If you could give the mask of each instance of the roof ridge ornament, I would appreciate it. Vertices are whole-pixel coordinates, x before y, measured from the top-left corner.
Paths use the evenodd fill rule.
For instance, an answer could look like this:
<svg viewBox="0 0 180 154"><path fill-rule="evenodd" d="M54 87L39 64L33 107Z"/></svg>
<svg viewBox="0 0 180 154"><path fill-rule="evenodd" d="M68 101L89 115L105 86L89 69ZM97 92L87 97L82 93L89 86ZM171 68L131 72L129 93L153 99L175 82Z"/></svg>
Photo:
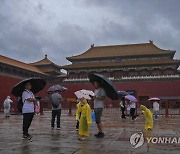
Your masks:
<svg viewBox="0 0 180 154"><path fill-rule="evenodd" d="M91 48L95 47L94 46L94 44L91 44Z"/></svg>
<svg viewBox="0 0 180 154"><path fill-rule="evenodd" d="M47 54L45 54L45 59L47 59Z"/></svg>
<svg viewBox="0 0 180 154"><path fill-rule="evenodd" d="M149 40L150 43L153 44L153 40Z"/></svg>

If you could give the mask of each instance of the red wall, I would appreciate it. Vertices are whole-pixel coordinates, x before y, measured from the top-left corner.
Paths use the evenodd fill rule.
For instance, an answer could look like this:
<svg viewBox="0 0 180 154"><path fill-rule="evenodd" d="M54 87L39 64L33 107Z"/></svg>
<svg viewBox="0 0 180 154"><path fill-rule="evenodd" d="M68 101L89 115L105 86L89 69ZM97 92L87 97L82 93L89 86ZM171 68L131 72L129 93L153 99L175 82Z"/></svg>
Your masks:
<svg viewBox="0 0 180 154"><path fill-rule="evenodd" d="M120 90L135 90L137 93L137 98L142 95L147 96L153 97L158 96L180 96L180 80L176 80L178 81L156 81L146 82L148 81L134 82L131 81L127 82L116 82L115 84L119 91ZM7 96L9 95L11 96L13 101L15 102L16 98L11 95L11 90L14 85L22 79L4 76L0 76L0 108L2 108L2 103ZM75 97L74 92L81 89L85 89L94 90L94 87L89 83L77 83L73 84L65 84L63 85L69 89L69 90L61 94L65 97L68 98L70 98ZM48 88L51 85L47 85L40 93L36 94L37 96L46 97L48 96L46 92ZM16 105L17 104L14 104L14 108ZM109 99L108 102L110 102Z"/></svg>
<svg viewBox="0 0 180 154"><path fill-rule="evenodd" d="M11 96L11 100L12 99L14 103L13 102L12 106L14 109L17 107L16 97L15 97L12 95L11 94L12 87L20 81L23 79L21 79L12 77L4 76L0 75L0 109L2 109L4 100L5 100L7 96ZM47 92L47 88L50 86L48 84L42 91L35 95L37 96L46 97L47 95L46 90Z"/></svg>
<svg viewBox="0 0 180 154"><path fill-rule="evenodd" d="M160 96L180 96L180 80L176 80L178 81L156 81L146 82L148 81L134 82L131 81L127 82L116 82L115 84L118 90L135 90L137 93L137 97L142 95L146 95L151 97ZM72 97L76 96L72 93L80 89L89 89L94 90L94 87L89 83L77 83L75 84L65 84L64 86L68 88L69 90L63 94L68 97Z"/></svg>

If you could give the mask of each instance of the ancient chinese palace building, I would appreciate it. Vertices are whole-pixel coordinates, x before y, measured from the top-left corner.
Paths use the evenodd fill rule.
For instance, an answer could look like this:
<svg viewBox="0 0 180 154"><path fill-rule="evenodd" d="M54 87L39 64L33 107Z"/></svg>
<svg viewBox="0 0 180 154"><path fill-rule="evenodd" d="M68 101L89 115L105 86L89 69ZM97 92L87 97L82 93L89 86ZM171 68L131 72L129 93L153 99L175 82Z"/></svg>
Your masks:
<svg viewBox="0 0 180 154"><path fill-rule="evenodd" d="M148 79L152 80L154 78L179 78L179 73L177 69L180 64L180 60L175 60L173 59L175 51L168 50L164 50L159 48L151 41L150 43L136 44L123 45L109 46L99 46L95 47L93 46L84 53L83 54L67 58L72 64L63 67L68 71L68 79L65 81L73 81L73 79L86 79L89 73L93 72L97 72L103 74L108 77L109 77L113 80L118 81L125 79Z"/></svg>
<svg viewBox="0 0 180 154"><path fill-rule="evenodd" d="M123 90L134 91L139 99L142 100L145 98L156 96L160 97L163 96L180 96L180 74L178 68L180 64L180 60L173 59L176 51L170 50L161 49L154 44L152 40L149 43L135 44L120 45L108 46L96 46L92 45L87 51L77 56L67 57L71 64L62 67L67 70L68 77L64 80L64 84L69 84L76 89L80 87L83 83L84 88L94 88L88 84L88 74L95 72L102 74L106 76L114 82L119 90Z"/></svg>
<svg viewBox="0 0 180 154"><path fill-rule="evenodd" d="M10 95L13 84L14 85L21 80L30 77L40 77L45 79L48 83L44 90L37 94L43 97L47 97L46 92L50 85L55 84L61 84L68 88L68 91L62 94L66 98L75 98L74 92L81 89L88 89L93 90L94 88L88 79L88 74L91 73L96 72L104 75L114 82L118 90L125 90L132 93L137 97L139 101L146 101L150 97L159 97L180 104L180 73L178 69L180 64L180 60L174 59L176 51L172 50L166 50L158 48L151 40L149 43L135 44L104 46L96 46L92 45L87 51L77 56L67 57L71 64L63 66L60 66L52 62L46 55L42 60L32 63L26 63L0 55L0 108L2 111L2 103L8 94L15 100L16 98ZM67 70L67 74L62 73L61 69ZM112 100L107 100L106 105L110 104Z"/></svg>

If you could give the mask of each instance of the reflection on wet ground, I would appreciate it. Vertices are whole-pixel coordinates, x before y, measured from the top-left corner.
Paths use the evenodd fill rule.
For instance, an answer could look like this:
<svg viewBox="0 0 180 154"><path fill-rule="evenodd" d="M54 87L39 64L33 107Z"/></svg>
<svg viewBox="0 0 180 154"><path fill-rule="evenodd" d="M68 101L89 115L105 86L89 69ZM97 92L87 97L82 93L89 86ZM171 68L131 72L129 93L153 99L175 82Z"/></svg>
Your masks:
<svg viewBox="0 0 180 154"><path fill-rule="evenodd" d="M140 116L135 122L131 122L130 118L123 120L119 118L120 116L116 114L105 114L103 117L103 121L106 138L98 139L93 136L97 131L95 123L92 124L91 129L91 134L87 141L79 141L77 132L75 128L76 121L74 116L62 115L61 120L61 130L51 130L50 125L51 115L49 112L45 112L45 114L41 116L35 116L30 129L30 132L33 136L32 142L26 140L22 140L22 115L13 115L9 118L5 118L3 114L0 114L0 154L41 154L57 153L78 154L98 154L102 153L104 154L135 153L154 153L152 154L161 153L173 153L175 154L180 153L180 144L154 144L145 142L141 147L134 149L129 141L130 137L133 133L142 132L145 137L168 137L180 137L180 116L166 118L164 117L159 117L159 121L155 121L155 125L154 130L149 132L143 130L144 126L144 121L143 116Z"/></svg>

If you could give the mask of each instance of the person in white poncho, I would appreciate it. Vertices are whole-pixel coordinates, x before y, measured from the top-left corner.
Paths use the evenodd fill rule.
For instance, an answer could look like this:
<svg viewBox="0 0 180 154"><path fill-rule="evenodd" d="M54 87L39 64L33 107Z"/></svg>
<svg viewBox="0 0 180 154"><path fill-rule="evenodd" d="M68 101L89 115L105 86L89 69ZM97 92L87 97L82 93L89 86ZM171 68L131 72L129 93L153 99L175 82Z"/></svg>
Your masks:
<svg viewBox="0 0 180 154"><path fill-rule="evenodd" d="M4 102L3 107L4 105L4 112L6 117L10 117L10 115L11 103L13 102L10 97L11 96L7 96L7 97Z"/></svg>

